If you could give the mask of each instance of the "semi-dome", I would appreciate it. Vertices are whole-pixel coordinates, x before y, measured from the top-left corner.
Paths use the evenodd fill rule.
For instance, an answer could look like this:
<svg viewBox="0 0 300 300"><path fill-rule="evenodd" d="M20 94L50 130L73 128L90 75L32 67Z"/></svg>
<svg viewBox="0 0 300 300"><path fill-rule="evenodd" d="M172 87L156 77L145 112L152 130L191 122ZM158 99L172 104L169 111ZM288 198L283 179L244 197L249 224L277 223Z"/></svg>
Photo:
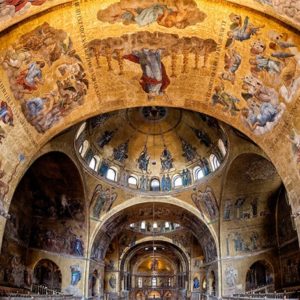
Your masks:
<svg viewBox="0 0 300 300"><path fill-rule="evenodd" d="M196 181L216 171L223 161L227 151L227 139L217 120L206 115L186 110L166 107L150 106L116 111L99 115L82 124L77 133L75 140L75 147L82 162L92 174L130 188L146 191L153 191L168 192L192 185Z"/></svg>

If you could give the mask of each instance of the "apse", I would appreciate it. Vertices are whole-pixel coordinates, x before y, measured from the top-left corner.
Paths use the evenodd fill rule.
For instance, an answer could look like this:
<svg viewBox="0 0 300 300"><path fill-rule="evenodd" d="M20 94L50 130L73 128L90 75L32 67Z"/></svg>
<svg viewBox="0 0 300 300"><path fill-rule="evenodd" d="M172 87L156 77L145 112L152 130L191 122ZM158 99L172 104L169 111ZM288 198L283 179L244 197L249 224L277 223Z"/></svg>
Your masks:
<svg viewBox="0 0 300 300"><path fill-rule="evenodd" d="M154 289L161 293L166 293L172 289L172 297L176 297L181 289L189 288L197 290L199 286L194 286L196 281L200 282L200 277L202 278L206 268L204 262L210 265L214 270L218 270L217 261L217 243L205 222L197 217L197 211L191 212L185 208L169 203L165 203L153 198L151 203L147 203L131 206L113 215L99 227L92 248L90 270L98 269L103 275L100 279L99 286L103 287L103 292L116 296L116 291L119 285L123 290L129 290L131 297L140 292L144 293ZM191 260L203 265L203 269L195 272L195 268L189 264ZM193 279L188 275L192 273ZM173 224L176 219L178 223Z"/></svg>

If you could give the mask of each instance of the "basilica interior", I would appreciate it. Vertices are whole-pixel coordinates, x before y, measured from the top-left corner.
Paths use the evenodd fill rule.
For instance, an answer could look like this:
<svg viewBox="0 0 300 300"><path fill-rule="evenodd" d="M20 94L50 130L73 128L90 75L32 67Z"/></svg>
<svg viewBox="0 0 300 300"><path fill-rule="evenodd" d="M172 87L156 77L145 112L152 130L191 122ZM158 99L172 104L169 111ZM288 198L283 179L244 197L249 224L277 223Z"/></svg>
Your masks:
<svg viewBox="0 0 300 300"><path fill-rule="evenodd" d="M29 299L173 300L300 299L300 36L300 4L293 0L20 0L0 0L0 299Z"/></svg>

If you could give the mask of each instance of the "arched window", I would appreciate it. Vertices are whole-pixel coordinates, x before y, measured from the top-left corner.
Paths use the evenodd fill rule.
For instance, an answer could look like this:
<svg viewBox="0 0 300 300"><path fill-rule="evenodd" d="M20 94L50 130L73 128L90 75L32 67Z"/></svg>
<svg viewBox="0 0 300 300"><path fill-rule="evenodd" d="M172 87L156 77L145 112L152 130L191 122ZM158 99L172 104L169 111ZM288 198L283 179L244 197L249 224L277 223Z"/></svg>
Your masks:
<svg viewBox="0 0 300 300"><path fill-rule="evenodd" d="M85 162L89 165L94 156L94 153L92 149L90 147L86 152L85 156L84 157Z"/></svg>
<svg viewBox="0 0 300 300"><path fill-rule="evenodd" d="M218 146L223 157L225 157L227 152L226 148L223 141L220 139L218 141Z"/></svg>
<svg viewBox="0 0 300 300"><path fill-rule="evenodd" d="M213 172L214 171L220 166L220 163L218 159L215 154L211 154L209 159L210 161L211 167Z"/></svg>
<svg viewBox="0 0 300 300"><path fill-rule="evenodd" d="M138 287L141 288L142 288L143 284L143 280L140 276L138 279Z"/></svg>
<svg viewBox="0 0 300 300"><path fill-rule="evenodd" d="M82 123L80 127L79 128L79 129L76 134L75 140L77 140L81 134L84 130L86 126L86 122Z"/></svg>
<svg viewBox="0 0 300 300"><path fill-rule="evenodd" d="M193 171L194 173L194 179L197 180L198 180L204 177L205 176L205 172L204 172L203 168L199 167L201 166L196 166Z"/></svg>
<svg viewBox="0 0 300 300"><path fill-rule="evenodd" d="M106 177L109 167L109 165L107 161L103 160L102 160L101 164L98 169L98 173L100 176L104 176Z"/></svg>
<svg viewBox="0 0 300 300"><path fill-rule="evenodd" d="M198 171L197 169L195 176L196 174L195 178L196 176L196 180L198 180L204 177L205 176L204 172L202 168L198 168Z"/></svg>
<svg viewBox="0 0 300 300"><path fill-rule="evenodd" d="M137 184L137 178L133 176L129 176L128 179L128 184L130 185L134 185L136 188Z"/></svg>
<svg viewBox="0 0 300 300"><path fill-rule="evenodd" d="M152 279L152 287L156 287L157 285L157 279L158 278L154 277Z"/></svg>
<svg viewBox="0 0 300 300"><path fill-rule="evenodd" d="M274 276L272 268L272 266L264 260L260 260L252 264L247 273L246 278L246 291L251 291L252 289L256 289L260 287L275 283L274 282Z"/></svg>
<svg viewBox="0 0 300 300"><path fill-rule="evenodd" d="M96 170L96 164L97 162L94 156L90 161L89 163L89 167L93 170Z"/></svg>
<svg viewBox="0 0 300 300"><path fill-rule="evenodd" d="M174 183L173 183L175 188L177 187L181 187L183 185L182 178L180 175L175 175L174 178Z"/></svg>
<svg viewBox="0 0 300 300"><path fill-rule="evenodd" d="M114 169L110 168L107 170L106 177L106 178L112 181L116 181L116 171Z"/></svg>
<svg viewBox="0 0 300 300"><path fill-rule="evenodd" d="M79 152L82 157L84 157L89 147L89 143L86 139L82 144L79 149Z"/></svg>
<svg viewBox="0 0 300 300"><path fill-rule="evenodd" d="M61 288L62 280L62 276L61 272L59 268L55 263L50 260L46 259L41 259L37 264L34 269L33 273L35 280L35 281L38 285L42 285L46 286L51 289L56 290L60 290Z"/></svg>
<svg viewBox="0 0 300 300"><path fill-rule="evenodd" d="M150 190L153 191L159 191L160 189L160 181L157 179L152 179L150 185Z"/></svg>
<svg viewBox="0 0 300 300"><path fill-rule="evenodd" d="M142 221L140 226L141 230L146 230L146 222L144 221Z"/></svg>
<svg viewBox="0 0 300 300"><path fill-rule="evenodd" d="M83 144L81 144L81 145L78 151L79 151L79 154L81 154L83 150Z"/></svg>
<svg viewBox="0 0 300 300"><path fill-rule="evenodd" d="M94 157L96 161L96 165L94 170L97 171L99 168L101 160L99 156L97 155L94 156Z"/></svg>

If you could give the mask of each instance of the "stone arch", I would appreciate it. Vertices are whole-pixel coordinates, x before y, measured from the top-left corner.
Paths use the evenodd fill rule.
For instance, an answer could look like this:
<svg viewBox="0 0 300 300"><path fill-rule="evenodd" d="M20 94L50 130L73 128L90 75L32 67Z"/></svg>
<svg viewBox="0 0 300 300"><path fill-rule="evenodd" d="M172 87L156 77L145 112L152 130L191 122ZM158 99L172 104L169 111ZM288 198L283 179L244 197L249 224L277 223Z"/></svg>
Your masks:
<svg viewBox="0 0 300 300"><path fill-rule="evenodd" d="M275 276L274 269L273 265L266 259L262 259L264 260L258 260L251 264L248 269L247 274L246 272L245 289L247 291L254 290L261 287L274 284L275 280Z"/></svg>
<svg viewBox="0 0 300 300"><path fill-rule="evenodd" d="M118 229L123 222L127 222L126 211L130 211L130 209L141 207L144 209L152 209L152 205L149 206L149 199L147 198L134 197L134 198L120 204L111 209L101 220L101 223L99 223L95 226L95 230L92 234L91 242L89 250L89 257L93 259L95 256L94 249L101 249L98 256L99 262L104 260L107 249L111 241L118 231ZM165 209L166 205L171 212L174 209L178 210L179 209L190 215L189 220L195 217L199 223L195 232L202 232L200 228L205 228L205 232L203 236L209 235L215 245L216 260L214 264L218 265L217 257L219 257L218 243L218 239L215 238L215 233L213 227L208 225L203 216L200 216L199 212L192 206L187 204L184 202L175 198L165 198L157 197L151 199L157 207L158 203L161 210ZM199 242L200 247L205 247L200 241ZM139 219L132 221L131 219L130 223L138 220ZM194 228L192 224L189 228ZM134 246L136 241L135 240L133 246ZM185 216L183 220L186 220Z"/></svg>
<svg viewBox="0 0 300 300"><path fill-rule="evenodd" d="M189 263L190 261L188 256L187 253L182 251L184 249L179 248L178 246L171 242L167 242L166 240L162 239L157 239L154 244L160 247L162 246L166 247L165 246L172 248L177 257L180 259L181 263L181 271L184 272L188 273L189 271ZM145 246L149 246L149 240L148 241L144 241L136 244L134 248L127 251L127 254L123 256L121 260L120 267L121 271L125 271L126 273L128 267L127 265L129 260L132 259L136 252L145 247ZM139 264L149 256L149 252L139 258L135 263L133 270L134 274L139 266ZM164 258L167 260L174 270L178 271L176 265L168 258Z"/></svg>
<svg viewBox="0 0 300 300"><path fill-rule="evenodd" d="M208 276L208 286L209 294L211 295L215 295L216 293L217 280L214 270L210 270Z"/></svg>
<svg viewBox="0 0 300 300"><path fill-rule="evenodd" d="M141 291L136 292L136 293L135 297L136 295L136 300L145 300L146 299L145 294Z"/></svg>
<svg viewBox="0 0 300 300"><path fill-rule="evenodd" d="M164 198L160 197L151 197L151 201L158 204L166 204L178 206L178 208L182 209L187 211L193 215L206 225L209 231L213 238L216 245L217 251L219 246L217 236L212 226L209 226L209 219L205 216L199 213L199 211L193 206L185 202L173 197ZM114 216L117 216L121 212L126 209L131 208L136 205L149 203L149 199L140 197L137 196L112 208L107 214L100 219L101 223L97 223L94 232L92 233L90 246L89 250L89 254L98 232L103 228L105 223ZM219 257L219 251L218 254Z"/></svg>
<svg viewBox="0 0 300 300"><path fill-rule="evenodd" d="M156 236L156 239L154 239L158 242L166 242L170 244L174 244L173 243L172 239L168 238L164 236ZM138 245L147 242L152 241L152 237L147 237L140 239L135 242L135 245ZM178 247L183 253L187 253L187 249L182 245L181 244L177 244L176 247ZM124 256L128 253L129 249L130 248L126 248L120 257L121 261L122 260ZM190 261L190 260L187 256L188 261Z"/></svg>
<svg viewBox="0 0 300 300"><path fill-rule="evenodd" d="M52 261L48 259L40 259L36 264L33 271L33 283L38 285L45 286L50 289L60 291L62 286L62 274L58 266Z"/></svg>

